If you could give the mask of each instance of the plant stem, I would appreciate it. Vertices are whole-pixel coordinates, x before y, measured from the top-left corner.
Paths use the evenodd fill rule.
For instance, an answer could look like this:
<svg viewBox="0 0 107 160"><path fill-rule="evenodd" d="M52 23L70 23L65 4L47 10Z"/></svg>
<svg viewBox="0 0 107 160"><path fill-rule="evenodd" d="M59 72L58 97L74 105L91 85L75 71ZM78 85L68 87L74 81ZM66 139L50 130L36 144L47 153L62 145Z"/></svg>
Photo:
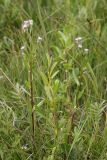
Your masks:
<svg viewBox="0 0 107 160"><path fill-rule="evenodd" d="M35 131L35 119L34 106L34 101L33 88L33 79L32 66L32 59L30 62L30 76L29 74L30 78L30 101L32 109L32 130L33 136L32 134L33 141L34 143Z"/></svg>

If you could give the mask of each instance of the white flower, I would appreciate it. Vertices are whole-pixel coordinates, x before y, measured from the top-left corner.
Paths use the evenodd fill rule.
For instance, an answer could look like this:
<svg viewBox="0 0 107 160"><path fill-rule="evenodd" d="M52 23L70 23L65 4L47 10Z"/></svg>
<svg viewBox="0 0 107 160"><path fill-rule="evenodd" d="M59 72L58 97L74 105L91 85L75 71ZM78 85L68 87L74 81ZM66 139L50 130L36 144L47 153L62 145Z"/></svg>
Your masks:
<svg viewBox="0 0 107 160"><path fill-rule="evenodd" d="M82 37L77 37L76 39L75 37L75 42L78 48L82 48L83 47L82 44Z"/></svg>
<svg viewBox="0 0 107 160"><path fill-rule="evenodd" d="M37 43L38 43L42 41L42 37L39 36L37 39Z"/></svg>
<svg viewBox="0 0 107 160"><path fill-rule="evenodd" d="M28 146L28 144L24 144L21 148L25 150L27 150Z"/></svg>
<svg viewBox="0 0 107 160"><path fill-rule="evenodd" d="M22 25L22 30L23 32L27 31L28 28L33 25L33 20L27 20L23 22Z"/></svg>
<svg viewBox="0 0 107 160"><path fill-rule="evenodd" d="M89 51L89 49L85 48L84 50L87 54Z"/></svg>
<svg viewBox="0 0 107 160"><path fill-rule="evenodd" d="M78 44L78 48L82 48L82 44Z"/></svg>
<svg viewBox="0 0 107 160"><path fill-rule="evenodd" d="M75 41L78 42L82 40L82 37L79 37L75 38Z"/></svg>
<svg viewBox="0 0 107 160"><path fill-rule="evenodd" d="M19 49L21 49L22 52L25 48L25 46L23 46Z"/></svg>
<svg viewBox="0 0 107 160"><path fill-rule="evenodd" d="M20 51L21 49L21 54L24 55L24 51L26 47L24 44L22 47L21 45Z"/></svg>

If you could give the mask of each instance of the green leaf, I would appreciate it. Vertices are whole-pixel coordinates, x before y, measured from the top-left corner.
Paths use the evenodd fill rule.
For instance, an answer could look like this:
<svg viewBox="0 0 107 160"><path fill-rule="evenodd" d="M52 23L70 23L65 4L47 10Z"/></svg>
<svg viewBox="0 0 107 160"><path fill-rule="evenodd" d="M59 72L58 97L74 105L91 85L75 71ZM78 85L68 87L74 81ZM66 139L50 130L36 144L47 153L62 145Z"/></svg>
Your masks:
<svg viewBox="0 0 107 160"><path fill-rule="evenodd" d="M40 75L45 85L48 85L49 81L48 83L48 79L46 75L42 72L40 72Z"/></svg>
<svg viewBox="0 0 107 160"><path fill-rule="evenodd" d="M51 77L53 80L55 77L59 72L59 70L55 72Z"/></svg>
<svg viewBox="0 0 107 160"><path fill-rule="evenodd" d="M55 62L51 67L50 72L50 76L52 74L57 64L57 62Z"/></svg>
<svg viewBox="0 0 107 160"><path fill-rule="evenodd" d="M80 84L79 81L75 72L75 69L73 69L73 72L72 72L75 83L76 81L77 86L81 85Z"/></svg>

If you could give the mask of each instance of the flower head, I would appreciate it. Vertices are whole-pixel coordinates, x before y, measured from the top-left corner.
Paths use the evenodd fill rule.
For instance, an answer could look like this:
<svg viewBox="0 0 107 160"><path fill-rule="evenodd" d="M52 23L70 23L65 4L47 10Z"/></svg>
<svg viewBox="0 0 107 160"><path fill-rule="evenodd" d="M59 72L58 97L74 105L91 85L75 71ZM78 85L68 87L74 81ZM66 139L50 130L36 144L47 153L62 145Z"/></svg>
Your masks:
<svg viewBox="0 0 107 160"><path fill-rule="evenodd" d="M25 48L25 46L23 46L19 49L21 49L22 52Z"/></svg>
<svg viewBox="0 0 107 160"><path fill-rule="evenodd" d="M85 53L88 53L89 51L90 50L86 48L84 49Z"/></svg>
<svg viewBox="0 0 107 160"><path fill-rule="evenodd" d="M75 38L75 41L78 42L82 40L82 37L79 37Z"/></svg>
<svg viewBox="0 0 107 160"><path fill-rule="evenodd" d="M75 37L75 42L78 48L82 48L82 37L77 37L76 39Z"/></svg>
<svg viewBox="0 0 107 160"><path fill-rule="evenodd" d="M22 31L25 32L26 32L29 27L33 25L33 20L31 19L32 20L27 20L22 23Z"/></svg>
<svg viewBox="0 0 107 160"><path fill-rule="evenodd" d="M20 51L21 49L21 54L24 55L24 51L26 47L24 44L22 47L21 45Z"/></svg>
<svg viewBox="0 0 107 160"><path fill-rule="evenodd" d="M82 48L82 44L78 44L78 48Z"/></svg>
<svg viewBox="0 0 107 160"><path fill-rule="evenodd" d="M41 42L43 40L42 37L39 36L37 39L37 43Z"/></svg>
<svg viewBox="0 0 107 160"><path fill-rule="evenodd" d="M28 148L28 144L24 144L21 148L24 150L27 150Z"/></svg>

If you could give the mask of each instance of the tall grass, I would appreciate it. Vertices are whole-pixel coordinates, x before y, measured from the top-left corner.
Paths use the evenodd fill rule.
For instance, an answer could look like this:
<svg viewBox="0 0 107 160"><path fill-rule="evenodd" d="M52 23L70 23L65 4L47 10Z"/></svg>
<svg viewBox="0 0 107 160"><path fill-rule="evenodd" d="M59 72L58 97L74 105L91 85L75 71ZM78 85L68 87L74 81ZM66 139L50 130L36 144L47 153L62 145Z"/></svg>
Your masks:
<svg viewBox="0 0 107 160"><path fill-rule="evenodd" d="M106 160L107 158L107 50L106 46L107 40L106 32L107 18L106 0L86 0L76 1L72 0L28 0L30 1L22 0L0 0L0 159L3 160L83 160ZM23 21L30 19L34 20L33 26L30 26L27 31L23 32L22 27Z"/></svg>

